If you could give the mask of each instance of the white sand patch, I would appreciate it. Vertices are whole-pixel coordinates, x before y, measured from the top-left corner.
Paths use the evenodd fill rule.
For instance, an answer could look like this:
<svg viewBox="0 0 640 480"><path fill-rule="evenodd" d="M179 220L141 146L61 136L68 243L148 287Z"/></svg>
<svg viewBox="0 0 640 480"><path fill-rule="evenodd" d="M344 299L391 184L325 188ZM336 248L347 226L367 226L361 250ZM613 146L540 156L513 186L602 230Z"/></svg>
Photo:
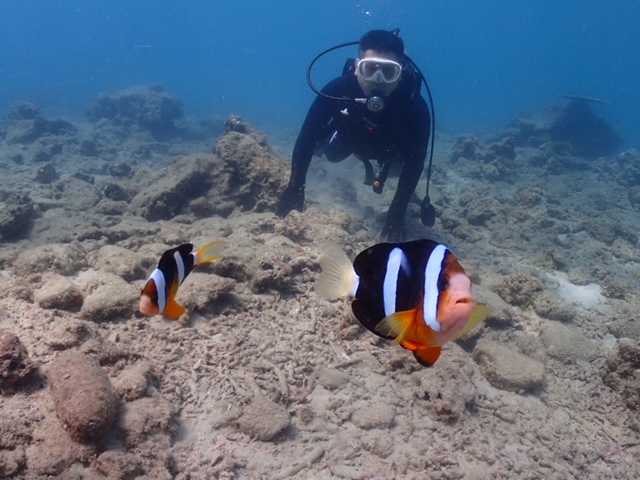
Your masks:
<svg viewBox="0 0 640 480"><path fill-rule="evenodd" d="M568 279L567 275L562 272L557 271L546 274L551 279L558 283L557 293L563 300L569 304L584 308L594 307L606 304L606 299L601 292L601 288L598 284L592 283L582 286L571 283Z"/></svg>

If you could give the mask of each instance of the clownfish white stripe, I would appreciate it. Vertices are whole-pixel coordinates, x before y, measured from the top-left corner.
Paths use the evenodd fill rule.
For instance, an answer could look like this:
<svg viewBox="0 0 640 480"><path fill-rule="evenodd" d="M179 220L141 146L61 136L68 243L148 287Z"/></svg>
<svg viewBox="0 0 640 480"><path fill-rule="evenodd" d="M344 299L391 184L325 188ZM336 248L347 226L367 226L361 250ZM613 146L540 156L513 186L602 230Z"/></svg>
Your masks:
<svg viewBox="0 0 640 480"><path fill-rule="evenodd" d="M157 301L159 312L163 312L166 307L166 284L163 272L160 269L156 268L152 273L149 278L149 279L154 281L156 289L157 295Z"/></svg>
<svg viewBox="0 0 640 480"><path fill-rule="evenodd" d="M406 262L404 259L404 254L401 249L396 247L389 254L383 286L383 298L385 315L388 316L396 312L396 304L398 280L401 265Z"/></svg>
<svg viewBox="0 0 640 480"><path fill-rule="evenodd" d="M433 331L440 332L442 327L437 318L438 305L439 295L438 282L442 269L442 265L447 249L444 245L439 244L433 250L428 260L425 270L424 299L423 306L423 315L426 323Z"/></svg>
<svg viewBox="0 0 640 480"><path fill-rule="evenodd" d="M185 277L185 266L182 258L179 251L177 251L173 254L178 273L178 284L182 283Z"/></svg>

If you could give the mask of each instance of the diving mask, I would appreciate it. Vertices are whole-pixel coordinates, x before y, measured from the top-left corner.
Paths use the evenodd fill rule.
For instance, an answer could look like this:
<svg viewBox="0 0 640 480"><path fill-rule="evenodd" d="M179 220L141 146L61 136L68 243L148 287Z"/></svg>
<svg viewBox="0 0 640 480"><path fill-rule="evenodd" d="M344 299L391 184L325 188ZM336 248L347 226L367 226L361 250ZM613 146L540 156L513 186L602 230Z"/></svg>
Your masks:
<svg viewBox="0 0 640 480"><path fill-rule="evenodd" d="M399 63L392 60L375 57L359 59L356 63L356 68L362 79L369 82L382 83L382 82L390 84L395 83L399 78L402 72L402 65Z"/></svg>

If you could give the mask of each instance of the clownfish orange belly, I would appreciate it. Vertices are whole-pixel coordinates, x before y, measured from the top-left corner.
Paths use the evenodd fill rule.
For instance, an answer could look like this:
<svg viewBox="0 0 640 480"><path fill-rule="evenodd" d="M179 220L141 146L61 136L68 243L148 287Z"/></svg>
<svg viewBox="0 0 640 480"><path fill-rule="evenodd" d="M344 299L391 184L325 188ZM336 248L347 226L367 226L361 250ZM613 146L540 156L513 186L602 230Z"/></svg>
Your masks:
<svg viewBox="0 0 640 480"><path fill-rule="evenodd" d="M186 312L185 308L176 302L175 298L179 287L192 270L198 265L215 261L221 258L220 253L225 242L219 241L208 244L195 252L193 252L193 245L188 243L166 251L162 255L158 265L151 274L141 292L139 310L145 317L160 314L172 320L176 320Z"/></svg>
<svg viewBox="0 0 640 480"><path fill-rule="evenodd" d="M471 291L471 282L456 258L445 245L427 239L401 243L383 243L372 246L360 253L352 264L340 247L333 245L326 248L320 260L322 272L316 284L316 292L326 298L352 297L352 311L361 325L376 335L390 340L408 350L412 351L417 361L426 366L432 366L440 356L442 346L462 335L485 319L490 313L486 307L476 306Z"/></svg>

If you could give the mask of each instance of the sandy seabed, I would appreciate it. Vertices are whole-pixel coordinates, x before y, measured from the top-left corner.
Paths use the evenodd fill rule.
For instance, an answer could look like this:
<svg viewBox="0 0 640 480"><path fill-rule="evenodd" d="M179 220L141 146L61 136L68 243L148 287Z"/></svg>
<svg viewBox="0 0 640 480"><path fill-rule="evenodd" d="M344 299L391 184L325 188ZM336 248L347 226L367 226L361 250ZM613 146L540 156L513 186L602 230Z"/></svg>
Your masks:
<svg viewBox="0 0 640 480"><path fill-rule="evenodd" d="M363 185L364 171L355 158L334 166L315 158L309 176L306 210L280 219L271 212L287 180L293 138L273 142L240 118L205 122L163 116L176 99L157 89L137 89L95 100L86 125L45 117L34 105L20 104L11 109L0 140L0 269L0 477L22 479L491 479L639 479L640 325L638 319L640 154L633 149L610 157L582 158L561 142L526 144L499 133L492 139L438 135L431 195L439 215L434 228L421 226L419 204L410 204L406 224L410 239L430 237L449 245L472 278L476 299L494 312L481 328L447 347L433 368L423 368L406 352L360 328L345 301L328 302L313 293L322 244L335 241L352 257L376 241L397 180L390 178L382 196ZM190 313L178 322L143 317L136 311L140 289L164 250L188 241L198 247L221 238L227 242L223 259L192 272L177 295ZM133 104L150 111L124 114L113 105L141 97ZM416 191L424 195L424 178Z"/></svg>

